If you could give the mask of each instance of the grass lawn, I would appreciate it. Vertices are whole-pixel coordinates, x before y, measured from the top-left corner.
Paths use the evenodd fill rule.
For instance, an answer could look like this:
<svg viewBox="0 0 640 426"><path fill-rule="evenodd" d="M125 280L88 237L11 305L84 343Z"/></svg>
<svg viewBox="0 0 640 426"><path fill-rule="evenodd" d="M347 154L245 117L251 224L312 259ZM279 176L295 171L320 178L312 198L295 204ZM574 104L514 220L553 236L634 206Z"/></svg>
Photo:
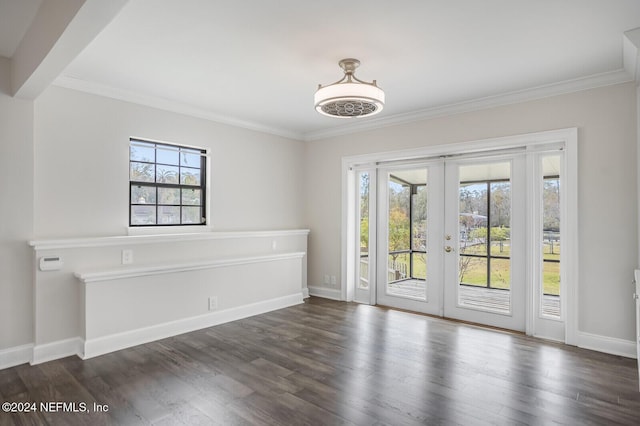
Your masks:
<svg viewBox="0 0 640 426"><path fill-rule="evenodd" d="M487 260L482 258L474 258L461 256L461 268L464 272L461 281L465 284L486 287L487 283ZM511 280L510 273L510 259L491 258L491 288L509 289ZM559 295L560 285L560 263L552 262L543 262L543 290L545 294ZM425 279L426 275L425 255L414 253L413 277ZM554 242L552 254L548 244L544 244L543 259L560 260L560 246L558 242ZM510 246L508 242L503 242L502 249L496 241L491 248L491 254L495 256L510 256ZM462 249L463 253L476 254L486 254L486 245L474 245ZM397 255L396 262L405 264L409 272L409 254Z"/></svg>

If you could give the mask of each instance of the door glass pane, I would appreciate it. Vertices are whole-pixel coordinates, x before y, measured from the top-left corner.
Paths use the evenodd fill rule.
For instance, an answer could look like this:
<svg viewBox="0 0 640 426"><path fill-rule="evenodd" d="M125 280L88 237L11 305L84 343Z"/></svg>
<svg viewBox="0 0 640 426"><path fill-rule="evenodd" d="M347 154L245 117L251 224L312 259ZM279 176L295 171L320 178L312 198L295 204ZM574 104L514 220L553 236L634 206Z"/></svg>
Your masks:
<svg viewBox="0 0 640 426"><path fill-rule="evenodd" d="M426 253L414 252L412 255L412 259L413 269L412 274L413 278L426 279L426 273L427 275L426 266Z"/></svg>
<svg viewBox="0 0 640 426"><path fill-rule="evenodd" d="M498 162L460 166L459 171L459 271L458 302L459 306L501 313L511 313L511 298L510 294L511 282L511 231L511 162Z"/></svg>
<svg viewBox="0 0 640 426"><path fill-rule="evenodd" d="M427 169L398 170L390 173L388 179L388 210L387 214L388 232L388 248L386 293L390 295L421 300L426 300L426 276L427 242L426 238L427 226Z"/></svg>
<svg viewBox="0 0 640 426"><path fill-rule="evenodd" d="M542 262L541 315L560 318L561 314L560 303L560 289L561 245L560 232L561 228L560 217L560 155L550 155L542 158L543 183L542 188L542 204L543 208L542 229Z"/></svg>
<svg viewBox="0 0 640 426"><path fill-rule="evenodd" d="M369 172L358 172L359 184L359 260L359 273L358 288L365 289L369 289L369 212L370 176Z"/></svg>
<svg viewBox="0 0 640 426"><path fill-rule="evenodd" d="M487 267L488 263L486 257L460 256L459 261L459 280L461 286L488 287L488 282Z"/></svg>

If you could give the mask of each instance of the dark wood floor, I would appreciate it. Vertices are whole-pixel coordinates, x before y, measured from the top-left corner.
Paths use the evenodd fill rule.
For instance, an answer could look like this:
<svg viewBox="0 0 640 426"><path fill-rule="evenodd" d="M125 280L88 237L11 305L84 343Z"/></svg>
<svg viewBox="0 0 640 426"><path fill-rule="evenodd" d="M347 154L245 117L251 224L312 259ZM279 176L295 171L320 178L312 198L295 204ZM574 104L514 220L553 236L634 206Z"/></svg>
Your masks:
<svg viewBox="0 0 640 426"><path fill-rule="evenodd" d="M164 425L197 424L245 425L250 424L290 425L307 424L407 425L416 424L560 424L583 425L640 424L640 399L636 361L521 336L382 308L312 298L302 305L124 350L85 361L72 357L35 366L24 365L0 371L0 402L28 402L53 401L85 403L91 411L94 403L108 406L108 413L0 413L0 424L160 424Z"/></svg>

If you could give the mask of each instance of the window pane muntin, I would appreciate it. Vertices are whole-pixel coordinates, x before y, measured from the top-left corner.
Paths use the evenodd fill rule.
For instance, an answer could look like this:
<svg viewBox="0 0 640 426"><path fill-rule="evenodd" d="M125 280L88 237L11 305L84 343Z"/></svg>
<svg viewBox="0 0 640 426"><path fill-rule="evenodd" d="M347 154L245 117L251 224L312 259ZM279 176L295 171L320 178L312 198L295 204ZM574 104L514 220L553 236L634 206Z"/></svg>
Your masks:
<svg viewBox="0 0 640 426"><path fill-rule="evenodd" d="M180 183L184 185L200 186L201 180L201 174L200 169L184 167L181 167L180 172Z"/></svg>
<svg viewBox="0 0 640 426"><path fill-rule="evenodd" d="M155 182L156 166L152 163L145 163L130 161L130 181L137 182Z"/></svg>
<svg viewBox="0 0 640 426"><path fill-rule="evenodd" d="M203 219L200 214L201 210L199 207L187 206L182 206L182 224L201 224Z"/></svg>
<svg viewBox="0 0 640 426"><path fill-rule="evenodd" d="M155 162L155 144L145 143L136 143L130 146L130 161L136 161L152 163Z"/></svg>
<svg viewBox="0 0 640 426"><path fill-rule="evenodd" d="M156 205L156 187L147 185L131 185L131 204L149 204Z"/></svg>
<svg viewBox="0 0 640 426"><path fill-rule="evenodd" d="M205 187L204 178L206 171L205 150L144 141L136 139L130 139L130 179L131 185L130 194L130 226L167 225L196 224L201 225L206 224L205 211ZM195 196L189 196L185 195L184 202L190 204L181 204L183 200L181 192L176 192L175 205L172 198L157 196L156 203L147 206L152 200L143 199L145 209L143 213L133 209L140 200L140 190L133 190L135 182L155 183L156 188L174 188L178 190L185 189ZM181 169L186 169L188 173L183 173L185 182L191 180L191 184L180 184ZM182 214L182 205L189 205L188 214ZM166 207L175 206L178 210L167 208L159 208L158 205ZM176 163L175 165L163 164L162 161ZM183 164L196 167L183 167L178 164ZM154 207L153 215L148 207ZM153 162L156 158L160 159L157 164ZM175 194L171 190L164 194ZM183 216L188 223L182 221ZM171 153L176 152L175 158ZM138 201L133 197L137 195Z"/></svg>
<svg viewBox="0 0 640 426"><path fill-rule="evenodd" d="M180 154L180 165L185 167L200 168L201 166L201 161L202 157L200 152L196 150L186 149L181 149Z"/></svg>
<svg viewBox="0 0 640 426"><path fill-rule="evenodd" d="M156 167L156 182L160 183L164 183L177 184L178 182L179 170L178 166L171 166L158 164Z"/></svg>
<svg viewBox="0 0 640 426"><path fill-rule="evenodd" d="M152 225L156 224L156 205L135 205L131 207L131 218L130 220L132 225Z"/></svg>
<svg viewBox="0 0 640 426"><path fill-rule="evenodd" d="M158 205L180 205L180 188L166 187L158 187Z"/></svg>
<svg viewBox="0 0 640 426"><path fill-rule="evenodd" d="M158 205L158 224L180 224L180 206L172 206Z"/></svg>
<svg viewBox="0 0 640 426"><path fill-rule="evenodd" d="M182 205L197 206L202 205L201 191L200 189L186 188L182 188Z"/></svg>
<svg viewBox="0 0 640 426"><path fill-rule="evenodd" d="M160 144L156 151L156 164L172 165L179 166L179 151L175 149L169 149L163 148Z"/></svg>

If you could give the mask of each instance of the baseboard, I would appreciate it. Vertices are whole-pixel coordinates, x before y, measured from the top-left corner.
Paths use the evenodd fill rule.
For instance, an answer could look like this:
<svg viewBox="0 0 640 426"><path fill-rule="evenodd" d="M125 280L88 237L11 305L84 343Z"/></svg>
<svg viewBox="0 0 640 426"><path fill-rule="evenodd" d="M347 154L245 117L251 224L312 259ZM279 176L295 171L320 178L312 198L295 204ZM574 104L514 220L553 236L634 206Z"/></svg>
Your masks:
<svg viewBox="0 0 640 426"><path fill-rule="evenodd" d="M306 287L302 289L302 294L304 299L308 298L309 296L310 298L309 289Z"/></svg>
<svg viewBox="0 0 640 426"><path fill-rule="evenodd" d="M63 358L69 356L76 355L80 356L82 352L83 342L79 337L77 337L40 345L35 345L33 348L33 358L30 364L34 365L57 359Z"/></svg>
<svg viewBox="0 0 640 426"><path fill-rule="evenodd" d="M340 290L330 288L322 287L308 286L309 294L312 296L341 301L342 299L342 294Z"/></svg>
<svg viewBox="0 0 640 426"><path fill-rule="evenodd" d="M303 303L303 292L285 296L215 312L134 330L93 339L89 339L84 342L84 349L80 355L83 360L115 351L165 338L229 322L276 310Z"/></svg>
<svg viewBox="0 0 640 426"><path fill-rule="evenodd" d="M6 349L0 350L0 370L27 363L31 362L33 352L34 344L27 344Z"/></svg>
<svg viewBox="0 0 640 426"><path fill-rule="evenodd" d="M630 358L637 358L636 343L632 341L593 334L584 332L578 332L578 347Z"/></svg>

